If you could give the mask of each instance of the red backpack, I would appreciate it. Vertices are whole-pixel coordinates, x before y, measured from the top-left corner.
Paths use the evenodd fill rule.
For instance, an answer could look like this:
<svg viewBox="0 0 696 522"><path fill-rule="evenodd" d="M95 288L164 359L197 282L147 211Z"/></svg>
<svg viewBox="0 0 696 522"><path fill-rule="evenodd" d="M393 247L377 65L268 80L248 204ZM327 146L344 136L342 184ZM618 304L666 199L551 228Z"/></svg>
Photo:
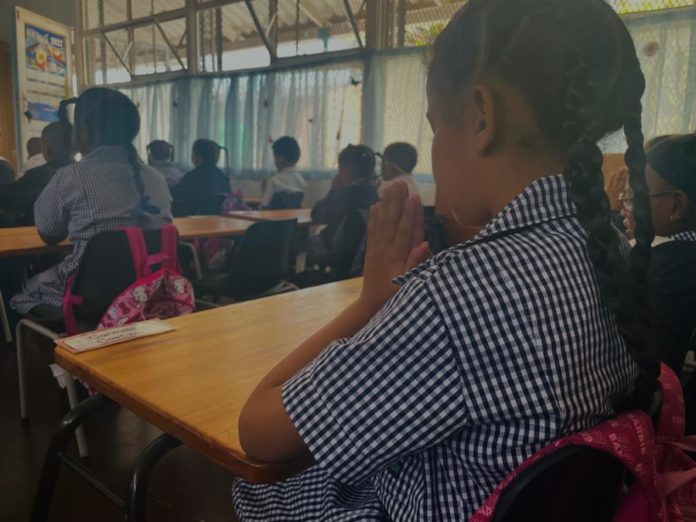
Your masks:
<svg viewBox="0 0 696 522"><path fill-rule="evenodd" d="M124 228L128 241L137 279L114 299L101 318L96 329L113 327L155 318L164 319L191 313L195 308L193 288L189 280L179 273L177 265L177 230L172 224L161 228L161 251L149 256L142 229L136 228ZM69 336L78 332L73 306L82 304L82 298L71 293L72 284L69 282L63 301L64 322ZM152 272L155 265L161 266L157 271Z"/></svg>

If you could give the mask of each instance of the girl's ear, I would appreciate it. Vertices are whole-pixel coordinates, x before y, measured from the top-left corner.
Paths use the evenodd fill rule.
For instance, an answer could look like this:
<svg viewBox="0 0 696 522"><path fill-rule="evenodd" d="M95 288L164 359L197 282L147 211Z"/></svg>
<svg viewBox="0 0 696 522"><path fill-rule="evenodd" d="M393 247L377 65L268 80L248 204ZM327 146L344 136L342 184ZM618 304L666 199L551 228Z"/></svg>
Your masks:
<svg viewBox="0 0 696 522"><path fill-rule="evenodd" d="M687 195L680 191L674 193L672 201L672 207L669 216L670 222L679 222L688 217L690 206L690 202Z"/></svg>
<svg viewBox="0 0 696 522"><path fill-rule="evenodd" d="M496 114L497 107L493 93L489 86L479 83L475 83L471 89L471 105L473 113L472 121L474 128L472 129L475 139L476 149L479 154L484 155L488 152L495 142L497 137Z"/></svg>

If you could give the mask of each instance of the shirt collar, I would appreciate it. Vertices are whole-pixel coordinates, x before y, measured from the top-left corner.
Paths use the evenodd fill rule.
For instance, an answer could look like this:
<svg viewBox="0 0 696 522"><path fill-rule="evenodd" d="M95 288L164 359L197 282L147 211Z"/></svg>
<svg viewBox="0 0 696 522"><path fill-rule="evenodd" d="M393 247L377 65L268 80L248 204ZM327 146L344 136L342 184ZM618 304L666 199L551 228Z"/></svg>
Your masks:
<svg viewBox="0 0 696 522"><path fill-rule="evenodd" d="M672 236L671 235L671 239L675 241L681 241L696 242L696 230L691 231L687 231L678 233Z"/></svg>
<svg viewBox="0 0 696 522"><path fill-rule="evenodd" d="M397 284L402 285L410 279L436 266L454 250L464 248L502 234L507 234L536 225L562 218L576 215L576 208L570 197L567 184L563 175L553 175L540 178L531 183L527 188L514 198L495 216L488 223L474 238L442 252L433 258L394 280Z"/></svg>
<svg viewBox="0 0 696 522"><path fill-rule="evenodd" d="M96 147L86 154L82 159L105 159L118 160L120 159L127 160L128 156L125 147L120 145L105 145Z"/></svg>

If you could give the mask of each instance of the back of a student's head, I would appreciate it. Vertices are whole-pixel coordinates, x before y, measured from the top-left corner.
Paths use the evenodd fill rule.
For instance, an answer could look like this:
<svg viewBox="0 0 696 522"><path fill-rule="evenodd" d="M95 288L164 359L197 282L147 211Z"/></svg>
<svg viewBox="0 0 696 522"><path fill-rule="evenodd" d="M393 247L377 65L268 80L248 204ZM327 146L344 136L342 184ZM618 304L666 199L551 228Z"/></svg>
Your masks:
<svg viewBox="0 0 696 522"><path fill-rule="evenodd" d="M272 147L276 167L278 171L290 167L294 167L298 162L301 156L301 150L297 141L292 137L288 136L284 136L273 142Z"/></svg>
<svg viewBox="0 0 696 522"><path fill-rule="evenodd" d="M67 161L71 156L71 129L59 122L53 122L46 126L42 131L42 151L43 155L47 161Z"/></svg>
<svg viewBox="0 0 696 522"><path fill-rule="evenodd" d="M172 161L173 157L173 146L165 140L153 140L147 147L148 158L149 162Z"/></svg>
<svg viewBox="0 0 696 522"><path fill-rule="evenodd" d="M384 179L390 179L399 175L412 173L418 161L418 156L417 149L411 144L403 142L395 142L386 147L383 153L383 162L382 167Z"/></svg>
<svg viewBox="0 0 696 522"><path fill-rule="evenodd" d="M216 166L220 157L220 146L214 141L206 139L197 139L192 146L192 162L195 166L212 167Z"/></svg>
<svg viewBox="0 0 696 522"><path fill-rule="evenodd" d="M374 180L376 163L375 155L371 148L365 145L349 145L339 153L338 162L340 171L349 172L352 181L357 182L368 182Z"/></svg>
<svg viewBox="0 0 696 522"><path fill-rule="evenodd" d="M28 140L26 145L27 151L28 156L31 157L42 153L42 139L38 137L33 137Z"/></svg>
<svg viewBox="0 0 696 522"><path fill-rule="evenodd" d="M504 165L518 165L507 173L512 177L529 167L539 174L563 171L565 186L577 210L578 222L586 230L589 256L606 303L640 371L633 386L627 386L620 408L647 408L657 387L660 361L645 354L655 354L643 318L648 317L645 279L653 240L648 194L644 176L645 158L640 105L646 85L632 36L613 7L604 0L468 0L434 42L428 80L428 118L434 130L433 167L441 206L457 210L460 220L476 219L477 204L488 189L502 192L523 179L513 179L507 185L492 181L490 174ZM600 139L622 129L628 145L625 157L634 194L637 228L629 267L620 241L611 226L610 209L604 188Z"/></svg>
<svg viewBox="0 0 696 522"><path fill-rule="evenodd" d="M105 146L120 146L126 148L131 155L136 152L132 144L140 129L140 118L138 110L134 103L123 93L110 89L97 87L85 90L77 99L75 103L74 120L74 135L77 140L77 148L83 155L98 147ZM67 126L65 120L63 124Z"/></svg>

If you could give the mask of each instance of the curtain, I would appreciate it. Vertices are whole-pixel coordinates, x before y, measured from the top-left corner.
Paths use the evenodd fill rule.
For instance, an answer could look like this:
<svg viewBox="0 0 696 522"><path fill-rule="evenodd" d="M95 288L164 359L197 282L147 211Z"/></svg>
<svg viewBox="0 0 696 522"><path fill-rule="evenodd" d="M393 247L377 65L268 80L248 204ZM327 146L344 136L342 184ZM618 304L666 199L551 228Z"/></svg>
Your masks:
<svg viewBox="0 0 696 522"><path fill-rule="evenodd" d="M343 63L215 77L184 78L150 85L123 89L138 105L141 111L142 129L136 145L144 155L146 143L154 139L164 139L174 144L177 162L186 167L190 165L190 146L198 138L210 138L225 146L229 152L231 172L237 176L254 177L274 170L270 142L284 135L295 136L303 152L298 167L309 176L326 177L335 171L337 153L348 144L364 143L379 151L393 141L406 141L415 145L419 153L419 181L428 182L431 170L430 151L432 136L426 117L427 49L411 49L396 52L378 53ZM624 18L633 36L647 81L643 117L646 138L665 133L681 133L696 131L696 7ZM607 152L624 151L625 144L620 134L603 141L602 148Z"/></svg>

